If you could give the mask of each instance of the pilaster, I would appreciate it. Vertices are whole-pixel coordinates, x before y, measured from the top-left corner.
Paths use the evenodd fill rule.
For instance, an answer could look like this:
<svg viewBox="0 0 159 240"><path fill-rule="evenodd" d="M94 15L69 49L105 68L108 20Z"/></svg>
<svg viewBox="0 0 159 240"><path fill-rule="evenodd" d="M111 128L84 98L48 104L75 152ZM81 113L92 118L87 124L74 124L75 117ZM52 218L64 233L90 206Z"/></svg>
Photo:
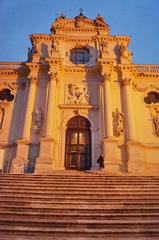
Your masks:
<svg viewBox="0 0 159 240"><path fill-rule="evenodd" d="M27 88L28 86L28 94L26 106L24 121L23 131L22 135L22 139L18 140L17 143L17 150L16 157L12 162L11 172L14 173L24 173L28 160L28 151L30 140L30 133L32 121L32 114L34 106L35 97L38 79L38 77L39 65L35 63L27 63L27 65L30 71L28 77Z"/></svg>

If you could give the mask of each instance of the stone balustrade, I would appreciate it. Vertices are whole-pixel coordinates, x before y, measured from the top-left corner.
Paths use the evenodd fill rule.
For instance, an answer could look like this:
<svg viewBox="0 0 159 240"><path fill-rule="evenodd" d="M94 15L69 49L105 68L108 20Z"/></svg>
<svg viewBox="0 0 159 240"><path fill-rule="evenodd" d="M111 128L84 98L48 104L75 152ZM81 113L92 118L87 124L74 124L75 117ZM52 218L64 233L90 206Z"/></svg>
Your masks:
<svg viewBox="0 0 159 240"><path fill-rule="evenodd" d="M159 72L159 65L153 65L139 64L133 64L133 68L134 66L138 72Z"/></svg>
<svg viewBox="0 0 159 240"><path fill-rule="evenodd" d="M11 69L15 70L20 68L22 66L22 62L0 62L0 69L4 70L5 69Z"/></svg>

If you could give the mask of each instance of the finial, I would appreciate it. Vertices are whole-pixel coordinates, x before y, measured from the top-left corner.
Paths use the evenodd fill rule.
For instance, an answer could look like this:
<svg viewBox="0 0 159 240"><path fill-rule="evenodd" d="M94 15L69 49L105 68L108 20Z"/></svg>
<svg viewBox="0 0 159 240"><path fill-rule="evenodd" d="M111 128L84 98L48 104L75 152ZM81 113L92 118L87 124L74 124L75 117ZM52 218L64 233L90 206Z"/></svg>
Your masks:
<svg viewBox="0 0 159 240"><path fill-rule="evenodd" d="M83 16L83 13L84 11L81 7L79 10L80 14L78 15Z"/></svg>

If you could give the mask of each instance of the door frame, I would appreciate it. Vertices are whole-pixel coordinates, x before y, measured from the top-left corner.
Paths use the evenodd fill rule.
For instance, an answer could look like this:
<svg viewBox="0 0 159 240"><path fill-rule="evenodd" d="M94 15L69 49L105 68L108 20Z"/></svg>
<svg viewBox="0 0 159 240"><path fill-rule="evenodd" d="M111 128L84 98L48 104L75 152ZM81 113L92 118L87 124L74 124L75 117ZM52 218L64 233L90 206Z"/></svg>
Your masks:
<svg viewBox="0 0 159 240"><path fill-rule="evenodd" d="M68 120L66 125L65 144L65 159L64 163L65 169L86 170L87 170L91 169L92 165L92 141L91 124L89 120L85 117L80 115L76 116L74 116ZM81 143L80 137L80 133L84 133L84 139L86 142L85 144ZM76 134L76 142L72 143L72 136L75 132ZM82 155L86 159L84 160L85 162L83 167L81 159ZM80 149L85 146L85 152L80 152ZM72 168L71 165L71 160L72 162ZM73 123L73 119L74 121L76 123ZM67 125L71 124L70 125L70 126ZM77 126L76 124L77 121ZM84 123L83 125L81 124Z"/></svg>

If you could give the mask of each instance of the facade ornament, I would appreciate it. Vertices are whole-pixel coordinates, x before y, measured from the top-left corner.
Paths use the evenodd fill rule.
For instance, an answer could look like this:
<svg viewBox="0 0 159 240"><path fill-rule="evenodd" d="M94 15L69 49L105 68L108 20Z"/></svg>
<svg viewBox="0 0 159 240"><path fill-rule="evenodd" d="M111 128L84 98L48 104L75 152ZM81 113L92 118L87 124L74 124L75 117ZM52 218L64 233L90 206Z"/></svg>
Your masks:
<svg viewBox="0 0 159 240"><path fill-rule="evenodd" d="M68 84L67 95L67 103L70 104L89 104L90 98L90 93L88 91L86 86L78 86L75 84L70 84L72 83Z"/></svg>
<svg viewBox="0 0 159 240"><path fill-rule="evenodd" d="M49 79L54 81L54 80L58 81L57 72L50 72L48 73L49 75Z"/></svg>
<svg viewBox="0 0 159 240"><path fill-rule="evenodd" d="M119 111L117 107L115 112L113 112L112 116L113 114L113 119L114 133L116 137L118 137L122 135L123 135L123 123L124 117L123 113L119 112Z"/></svg>
<svg viewBox="0 0 159 240"><path fill-rule="evenodd" d="M37 84L38 80L39 79L35 76L29 76L29 80L30 84Z"/></svg>
<svg viewBox="0 0 159 240"><path fill-rule="evenodd" d="M123 78L121 82L121 86L130 86L131 84L131 78Z"/></svg>
<svg viewBox="0 0 159 240"><path fill-rule="evenodd" d="M5 108L0 105L0 132L2 129L4 120L5 112Z"/></svg>
<svg viewBox="0 0 159 240"><path fill-rule="evenodd" d="M156 110L154 116L153 114L152 119L154 127L154 131L156 136L159 137L159 107L158 109L154 109Z"/></svg>
<svg viewBox="0 0 159 240"><path fill-rule="evenodd" d="M103 76L103 80L105 81L109 81L110 83L111 79L111 74L109 73L104 73Z"/></svg>
<svg viewBox="0 0 159 240"><path fill-rule="evenodd" d="M103 40L102 40L100 45L101 47L101 51L104 52L108 52L108 42L107 42Z"/></svg>
<svg viewBox="0 0 159 240"><path fill-rule="evenodd" d="M59 49L59 45L58 41L54 40L51 45L51 50L50 53L52 57L54 51L58 51Z"/></svg>
<svg viewBox="0 0 159 240"><path fill-rule="evenodd" d="M32 57L35 52L34 48L32 47L30 48L29 46L28 51L28 55L27 53L28 58L28 62L32 61Z"/></svg>
<svg viewBox="0 0 159 240"><path fill-rule="evenodd" d="M75 27L80 28L84 26L84 21L86 18L86 16L84 16L83 11L84 10L80 9L80 14L76 17L75 18Z"/></svg>
<svg viewBox="0 0 159 240"><path fill-rule="evenodd" d="M150 91L144 99L144 102L147 104L154 104L159 103L159 92L154 91Z"/></svg>
<svg viewBox="0 0 159 240"><path fill-rule="evenodd" d="M42 126L44 117L43 112L41 108L37 108L35 112L33 112L33 120L34 126L33 130L35 134L39 134L40 131Z"/></svg>
<svg viewBox="0 0 159 240"><path fill-rule="evenodd" d="M130 59L128 60L132 60L132 52L131 52L127 49L127 45L126 47L123 43L119 46L119 53L120 57L124 57Z"/></svg>
<svg viewBox="0 0 159 240"><path fill-rule="evenodd" d="M95 19L94 22L97 27L102 27L100 26L104 27L108 27L107 28L109 27L102 16L101 17L99 13L98 15Z"/></svg>

